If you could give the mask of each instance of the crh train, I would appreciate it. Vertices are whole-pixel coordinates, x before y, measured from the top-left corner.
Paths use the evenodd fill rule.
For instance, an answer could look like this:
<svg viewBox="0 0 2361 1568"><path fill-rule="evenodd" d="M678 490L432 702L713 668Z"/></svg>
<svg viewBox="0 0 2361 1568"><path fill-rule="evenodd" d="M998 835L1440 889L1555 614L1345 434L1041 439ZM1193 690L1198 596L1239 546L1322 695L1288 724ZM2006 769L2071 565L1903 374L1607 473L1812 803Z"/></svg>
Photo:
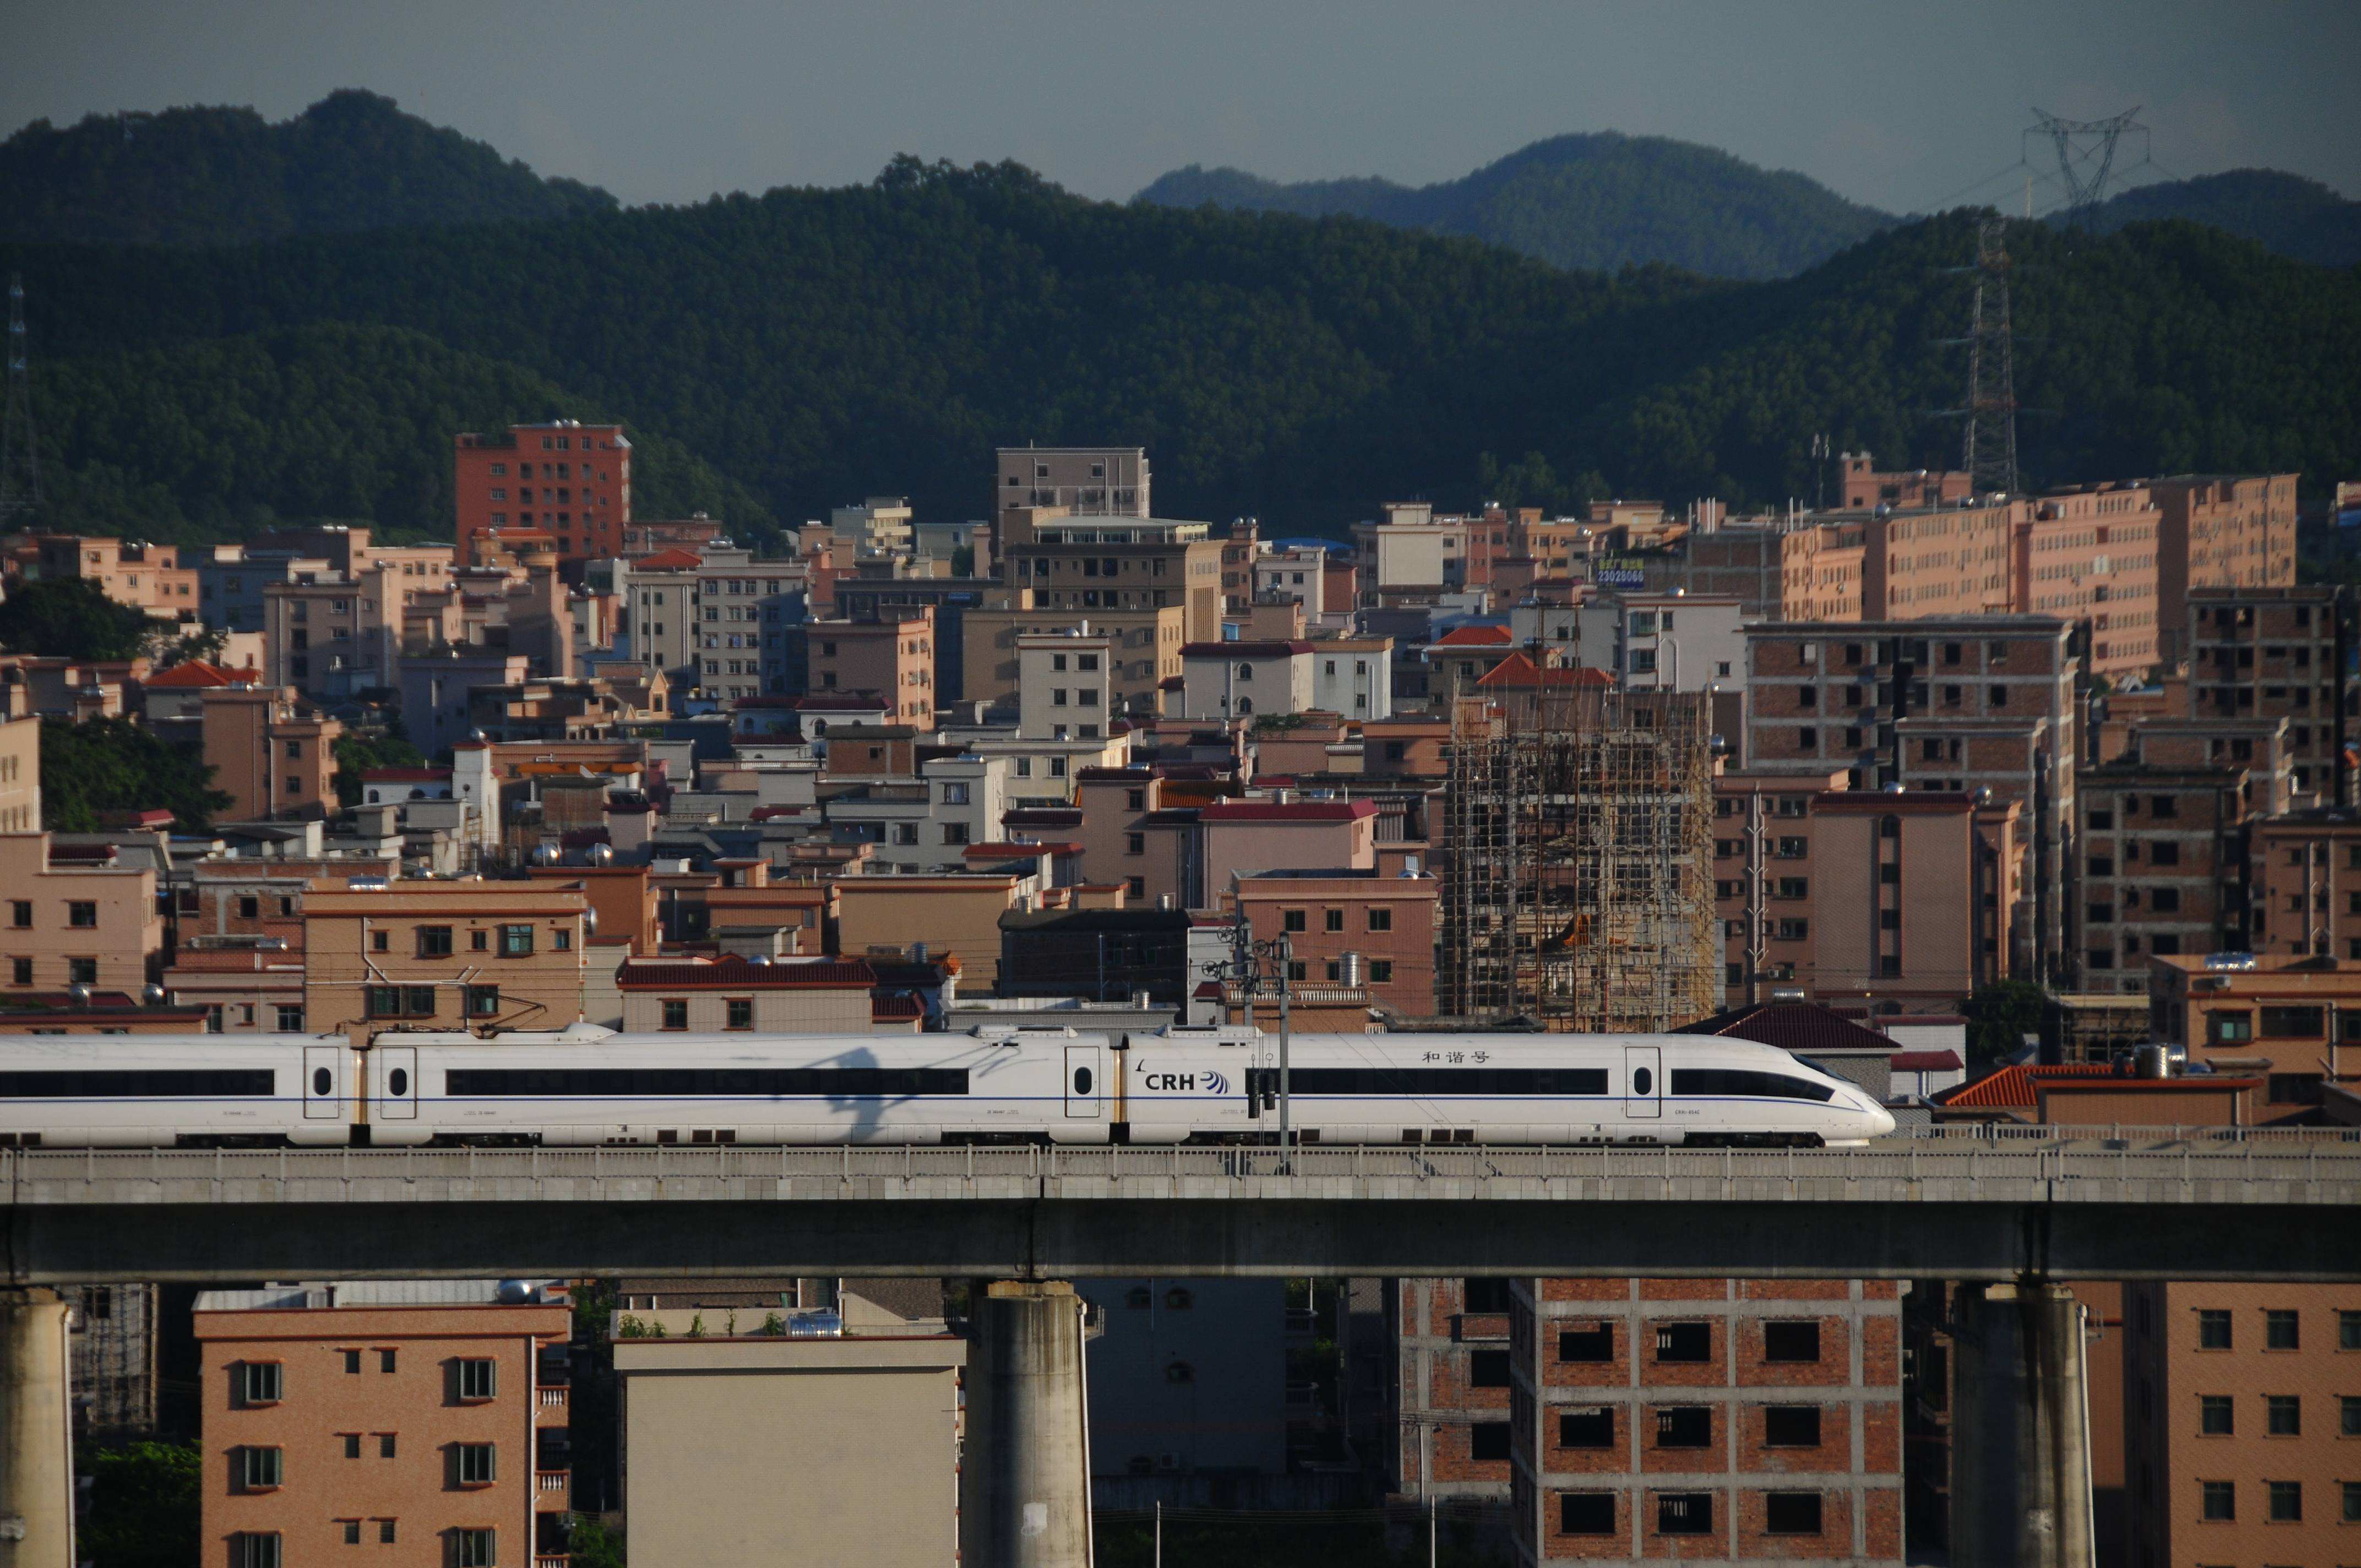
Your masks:
<svg viewBox="0 0 2361 1568"><path fill-rule="evenodd" d="M1276 1036L1248 1030L1179 1027L1111 1034L1018 1026L899 1036L614 1032L580 1024L562 1031L497 1036L387 1031L358 1048L339 1036L0 1036L0 1147L783 1145L981 1143L1263 1143L1276 1137L1279 1085ZM1291 1124L1302 1142L1414 1144L1631 1144L1781 1147L1858 1145L1893 1130L1894 1119L1864 1091L1773 1047L1713 1036L1318 1035L1292 1037L1288 1084Z"/></svg>

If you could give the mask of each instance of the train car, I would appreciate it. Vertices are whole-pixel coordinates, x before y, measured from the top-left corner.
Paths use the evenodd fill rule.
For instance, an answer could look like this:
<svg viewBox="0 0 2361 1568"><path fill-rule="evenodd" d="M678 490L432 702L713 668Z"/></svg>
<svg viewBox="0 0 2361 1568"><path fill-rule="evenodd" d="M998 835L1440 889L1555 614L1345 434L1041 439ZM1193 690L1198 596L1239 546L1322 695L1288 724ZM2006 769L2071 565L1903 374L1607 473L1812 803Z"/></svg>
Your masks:
<svg viewBox="0 0 2361 1568"><path fill-rule="evenodd" d="M334 1146L349 1142L359 1058L343 1036L0 1036L0 1147L144 1147L155 1146Z"/></svg>
<svg viewBox="0 0 2361 1568"><path fill-rule="evenodd" d="M380 1036L368 1053L367 1141L379 1146L445 1143L561 1146L706 1144L816 1145L1108 1141L1118 1082L1109 1069L1116 1054L1109 1036L1055 1028L893 1036L712 1034L621 1035L576 1029L559 1045L421 1033Z"/></svg>
<svg viewBox="0 0 2361 1568"><path fill-rule="evenodd" d="M1290 1123L1301 1142L1444 1144L1653 1144L1697 1146L1847 1146L1892 1132L1894 1118L1863 1091L1774 1047L1717 1036L1302 1035L1290 1042ZM1192 1029L1126 1036L1123 1124L1132 1143L1262 1141L1276 1135L1279 1075L1273 1037L1252 1042Z"/></svg>

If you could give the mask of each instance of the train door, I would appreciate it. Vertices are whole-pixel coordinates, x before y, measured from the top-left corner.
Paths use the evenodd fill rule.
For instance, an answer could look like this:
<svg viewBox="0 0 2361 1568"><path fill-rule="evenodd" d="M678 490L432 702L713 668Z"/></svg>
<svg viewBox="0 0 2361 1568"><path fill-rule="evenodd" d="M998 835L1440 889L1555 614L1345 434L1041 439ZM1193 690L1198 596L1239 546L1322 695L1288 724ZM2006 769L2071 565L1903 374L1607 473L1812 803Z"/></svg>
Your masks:
<svg viewBox="0 0 2361 1568"><path fill-rule="evenodd" d="M1074 1119L1100 1119L1103 1114L1104 1097L1102 1050L1096 1047L1066 1047L1065 1051L1065 1116Z"/></svg>
<svg viewBox="0 0 2361 1568"><path fill-rule="evenodd" d="M1626 1047L1625 1053L1628 1083L1625 1112L1628 1118L1661 1118L1661 1097L1664 1091L1660 1047Z"/></svg>
<svg viewBox="0 0 2361 1568"><path fill-rule="evenodd" d="M379 1047L371 1051L381 1073L378 1115L386 1120L417 1118L416 1047Z"/></svg>
<svg viewBox="0 0 2361 1568"><path fill-rule="evenodd" d="M333 1119L340 1116L343 1100L341 1080L350 1051L345 1047L305 1046L303 1052L304 1066L303 1115L305 1119Z"/></svg>

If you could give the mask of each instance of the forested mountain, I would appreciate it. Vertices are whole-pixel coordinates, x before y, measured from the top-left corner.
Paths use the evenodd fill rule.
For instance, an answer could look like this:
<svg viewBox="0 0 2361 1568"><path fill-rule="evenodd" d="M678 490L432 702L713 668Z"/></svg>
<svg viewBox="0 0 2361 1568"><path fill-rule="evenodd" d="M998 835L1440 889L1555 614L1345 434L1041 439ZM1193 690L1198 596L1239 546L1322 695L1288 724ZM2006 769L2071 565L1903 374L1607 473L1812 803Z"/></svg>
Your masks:
<svg viewBox="0 0 2361 1568"><path fill-rule="evenodd" d="M2108 233L2135 222L2180 219L2206 224L2260 243L2279 254L2324 266L2347 267L2361 263L2361 203L2346 199L2321 182L2278 170L2243 170L2191 180L2156 183L2128 190L2100 205L2095 215L2096 226Z"/></svg>
<svg viewBox="0 0 2361 1568"><path fill-rule="evenodd" d="M1344 214L1499 244L1564 268L1601 269L1660 263L1711 276L1759 280L1792 275L1893 224L1892 216L1845 200L1802 174L1763 170L1718 149L1667 138L1601 133L1561 136L1534 143L1465 177L1414 189L1376 178L1279 184L1235 169L1186 168L1162 176L1136 197L1141 203L1184 207L1206 205L1317 216Z"/></svg>
<svg viewBox="0 0 2361 1568"><path fill-rule="evenodd" d="M262 505L444 522L449 431L563 411L628 421L651 454L682 451L677 488L729 520L807 519L861 493L907 492L925 516L980 516L991 447L1002 443L1139 443L1150 447L1167 516L1259 515L1279 532L1334 531L1389 498L1568 503L1587 493L1717 495L1740 505L1810 493L1813 433L1904 466L1948 461L1958 432L1927 411L1958 404L1963 323L1974 215L1961 213L1883 232L1794 280L1721 283L1659 267L1608 275L1558 270L1496 248L1356 221L1083 202L1011 165L962 170L899 159L872 187L774 192L540 225L313 236L203 254L160 249L0 246L0 269L24 269L47 432L131 506L158 484L193 523ZM2307 267L2193 225L2144 225L2099 238L2012 225L2021 399L2025 466L2033 483L2207 468L2301 467L2314 483L2361 470L2361 275ZM184 433L156 445L139 437L149 423Z"/></svg>
<svg viewBox="0 0 2361 1568"><path fill-rule="evenodd" d="M115 350L44 367L36 402L44 450L48 527L124 534L171 543L237 538L283 520L335 519L447 534L454 511L452 436L459 431L499 428L514 420L603 416L597 407L521 367L455 350L418 332L328 322L258 333ZM640 516L685 516L695 509L730 519L749 537L768 537L772 520L760 500L663 435L633 427L635 498Z"/></svg>
<svg viewBox="0 0 2361 1568"><path fill-rule="evenodd" d="M93 115L63 130L37 120L0 143L0 236L17 240L201 246L240 244L304 233L357 231L389 226L551 218L615 207L613 196L567 179L544 179L488 146L402 113L390 98L345 89L278 125L246 108L192 107L150 114Z"/></svg>

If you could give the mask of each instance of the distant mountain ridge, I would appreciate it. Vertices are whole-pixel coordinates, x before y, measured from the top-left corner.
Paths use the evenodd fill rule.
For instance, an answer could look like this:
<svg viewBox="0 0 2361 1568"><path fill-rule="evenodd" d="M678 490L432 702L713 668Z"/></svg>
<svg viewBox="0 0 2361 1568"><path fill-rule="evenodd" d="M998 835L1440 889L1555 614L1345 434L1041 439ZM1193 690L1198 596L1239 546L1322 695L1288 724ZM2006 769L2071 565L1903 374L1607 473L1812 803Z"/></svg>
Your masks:
<svg viewBox="0 0 2361 1568"><path fill-rule="evenodd" d="M616 208L612 194L571 180L544 178L487 145L401 112L390 98L350 88L334 93L293 118L274 124L249 108L191 107L149 114L92 115L66 129L36 120L0 143L0 238L27 242L218 246L387 227L556 218Z"/></svg>
<svg viewBox="0 0 2361 1568"><path fill-rule="evenodd" d="M1273 211L1313 217L1342 214L1501 245L1562 268L1611 270L1628 265L1666 264L1712 277L1760 280L1795 275L1895 223L1893 215L1846 200L1802 174L1764 170L1719 149L1667 138L1608 133L1560 136L1535 142L1462 178L1414 189L1376 177L1280 184L1236 169L1192 166L1163 175L1134 199L1157 205Z"/></svg>
<svg viewBox="0 0 2361 1568"><path fill-rule="evenodd" d="M2134 222L2177 219L2206 224L2258 242L2284 256L2323 266L2347 267L2361 263L2361 203L2346 199L2319 181L2280 170L2248 169L2187 180L2147 185L2125 191L2099 206L2093 219L2102 232L2112 232Z"/></svg>

